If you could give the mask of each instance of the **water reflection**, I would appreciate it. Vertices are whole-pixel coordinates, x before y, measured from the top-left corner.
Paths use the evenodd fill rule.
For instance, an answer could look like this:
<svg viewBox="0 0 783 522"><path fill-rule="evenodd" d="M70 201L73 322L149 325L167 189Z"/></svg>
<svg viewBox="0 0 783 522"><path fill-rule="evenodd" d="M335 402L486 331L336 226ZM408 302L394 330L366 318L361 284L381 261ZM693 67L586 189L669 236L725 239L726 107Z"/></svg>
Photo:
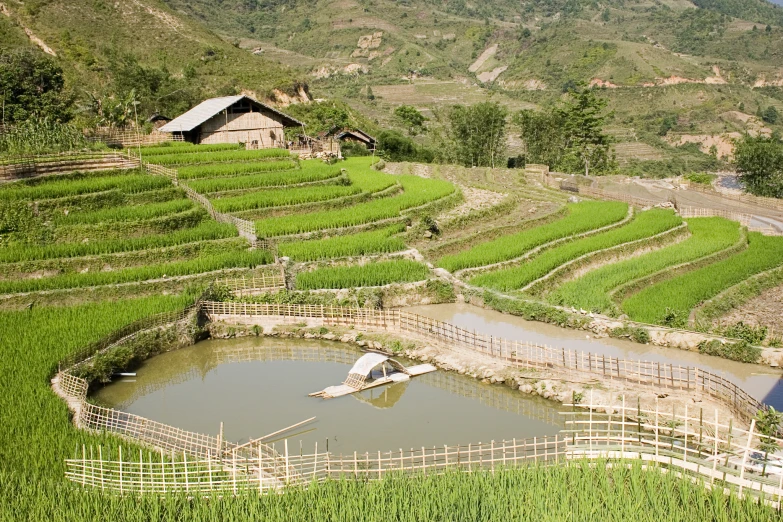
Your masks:
<svg viewBox="0 0 783 522"><path fill-rule="evenodd" d="M465 329L474 330L479 333L518 340L615 357L702 368L731 380L759 399L778 408L783 407L783 385L781 381L781 371L760 365L746 364L683 350L640 344L618 339L606 338L594 338L590 332L567 329L544 323L532 321L463 303L418 306L406 308L407 311L450 323Z"/></svg>
<svg viewBox="0 0 783 522"><path fill-rule="evenodd" d="M316 420L295 434L288 434L290 445L301 439L304 451L311 451L316 441L324 451L327 438L330 451L361 451L405 448L539 436L557 433L564 425L557 403L521 394L504 386L484 384L465 376L439 371L416 377L409 381L368 390L349 397L325 400L308 397L309 393L343 381L349 369L363 353L349 345L322 341L258 338L246 338L237 340L205 341L194 346L155 357L138 369L136 379L120 380L98 391L94 396L99 403L193 431L216 435L222 421L226 439L243 442L314 416Z"/></svg>

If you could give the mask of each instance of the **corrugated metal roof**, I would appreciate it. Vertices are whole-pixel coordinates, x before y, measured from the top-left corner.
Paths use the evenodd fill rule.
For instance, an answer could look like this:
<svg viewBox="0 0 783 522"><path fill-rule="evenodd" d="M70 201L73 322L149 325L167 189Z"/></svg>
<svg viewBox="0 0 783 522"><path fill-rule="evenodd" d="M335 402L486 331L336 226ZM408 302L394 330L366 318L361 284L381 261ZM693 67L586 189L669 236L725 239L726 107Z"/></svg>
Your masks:
<svg viewBox="0 0 783 522"><path fill-rule="evenodd" d="M162 132L187 132L191 131L211 118L225 110L246 97L254 103L279 115L299 125L303 125L301 122L279 111L248 96L242 95L236 95L209 99L202 102L198 105L185 113L167 123L158 130Z"/></svg>

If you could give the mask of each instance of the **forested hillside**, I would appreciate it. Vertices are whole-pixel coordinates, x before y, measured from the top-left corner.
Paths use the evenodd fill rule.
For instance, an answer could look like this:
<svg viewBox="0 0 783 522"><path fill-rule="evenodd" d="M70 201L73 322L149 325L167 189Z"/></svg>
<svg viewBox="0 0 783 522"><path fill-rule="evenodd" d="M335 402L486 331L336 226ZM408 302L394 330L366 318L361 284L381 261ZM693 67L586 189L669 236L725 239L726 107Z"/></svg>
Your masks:
<svg viewBox="0 0 783 522"><path fill-rule="evenodd" d="M261 98L274 99L274 88L293 94L297 91L296 75L289 68L236 48L197 21L179 15L157 0L141 0L114 2L97 2L89 0L6 0L0 7L0 49L4 55L29 49L50 56L64 71L67 86L84 110L118 104L129 98L143 102L138 111L145 115L156 112L175 114L190 107L205 96L249 91Z"/></svg>

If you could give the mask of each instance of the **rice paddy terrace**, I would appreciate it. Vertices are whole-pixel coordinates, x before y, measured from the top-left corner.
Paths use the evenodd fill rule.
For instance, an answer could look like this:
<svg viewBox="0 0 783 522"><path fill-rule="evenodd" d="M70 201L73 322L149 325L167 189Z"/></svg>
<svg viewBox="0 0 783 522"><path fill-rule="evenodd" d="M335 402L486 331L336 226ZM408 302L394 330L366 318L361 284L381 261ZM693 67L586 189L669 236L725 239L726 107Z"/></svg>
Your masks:
<svg viewBox="0 0 783 522"><path fill-rule="evenodd" d="M749 499L774 489L777 476L759 470L760 491L741 500L667 474L650 473L638 468L590 468L598 487L580 487L577 468L523 467L497 474L452 474L407 480L387 471L462 469L465 464L495 471L520 460L550 464L578 451L561 439L524 446L504 439L502 451L494 442L463 448L380 455L373 461L344 455L325 465L325 447L298 457L256 443L254 456L217 434L198 439L219 454L188 449L180 455L147 450L173 444L173 431L155 443L140 431L119 433L130 413L113 413L114 429L95 420L110 418L85 394L161 351L189 344L208 334L226 337L267 334L274 317L278 334L347 342L398 353L436 334L444 347L443 326L411 327L401 315L376 315L401 306L463 300L541 321L596 331L641 342L663 342L675 327L702 330L691 349L747 362L777 364L780 339L760 326L729 330L720 320L766 289L779 286L783 269L783 237L764 236L723 217L682 218L675 210L593 199L569 200L570 194L542 186L521 171L377 164L375 158L353 158L334 164L293 158L284 150L247 150L231 145L197 146L173 143L133 151L119 170L74 171L0 183L0 339L4 385L0 400L4 426L0 433L0 503L5 506L0 520L42 519L66 508L65 519L88 518L97 512L117 520L148 512L159 518L207 515L215 509L292 520L318 515L324 520L350 518L351 495L379 493L394 505L405 491L452 492L487 489L509 496L508 481L529 481L548 499L577 486L589 503L604 494L620 517L630 497L661 498L660 490L674 493L648 510L656 520L670 512L687 521L719 509L719 518L757 520L775 518L779 512ZM211 502L181 498L135 497L100 492L115 486L76 488L63 477L96 476L99 461L135 494L156 488L196 480L198 489L233 483L234 490ZM691 450L701 469L722 444L731 452L741 429L755 445L764 443L746 415L734 425L715 424L715 439L691 447L687 441L699 427L686 410L681 434L670 426L666 447L673 450L685 434L685 462ZM549 509L522 508L518 497L463 510L455 499L431 512L457 519L541 516ZM528 372L589 371L599 380L598 358L562 354L563 365L531 346L524 362ZM671 378L671 394L696 393L695 382L711 400L723 401L697 369L662 374L658 365L657 383ZM292 494L257 497L247 492L349 474L379 481L364 485L329 481ZM58 367L72 373L57 374L79 428L70 423L66 405L48 386ZM740 446L721 459L725 477L746 466ZM478 354L522 365L520 352L501 346ZM388 504L362 507L364 519L388 519ZM220 322L234 313L262 322L233 325ZM637 365L635 379L652 385L656 376ZM458 332L452 343L464 355L472 349ZM625 433L624 415L601 421ZM621 360L609 358L610 372L630 372ZM136 454L134 467L122 467L122 450ZM638 424L638 441L660 447ZM331 508L312 497L339 499ZM411 518L401 508L393 518ZM581 508L562 507L575 516Z"/></svg>

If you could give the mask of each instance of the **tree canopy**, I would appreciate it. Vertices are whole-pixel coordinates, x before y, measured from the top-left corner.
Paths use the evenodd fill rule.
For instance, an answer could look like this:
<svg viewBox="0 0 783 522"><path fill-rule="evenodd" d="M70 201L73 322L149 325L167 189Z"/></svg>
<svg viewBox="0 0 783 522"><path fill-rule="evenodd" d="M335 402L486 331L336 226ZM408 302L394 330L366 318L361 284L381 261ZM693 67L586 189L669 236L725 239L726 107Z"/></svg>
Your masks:
<svg viewBox="0 0 783 522"><path fill-rule="evenodd" d="M611 150L611 138L603 132L604 122L610 115L605 112L607 101L598 97L592 88L583 88L569 91L567 100L547 112L521 111L514 116L514 123L521 129L521 136L527 147L526 161L547 164L554 170L559 170L570 173L607 173L614 169L615 163Z"/></svg>
<svg viewBox="0 0 783 522"><path fill-rule="evenodd" d="M735 166L748 192L761 196L783 198L783 144L778 137L752 136L746 135L735 144L734 158Z"/></svg>
<svg viewBox="0 0 783 522"><path fill-rule="evenodd" d="M73 96L65 90L63 71L55 61L39 52L26 50L7 53L0 55L0 96L3 108L3 123L12 124L24 122L33 117L46 117L57 122L65 122L71 119L72 113Z"/></svg>
<svg viewBox="0 0 783 522"><path fill-rule="evenodd" d="M506 164L507 109L498 103L488 101L469 106L458 105L454 106L449 110L447 115L445 144L441 149L440 153L445 161L454 161L465 166L485 166L494 167Z"/></svg>

